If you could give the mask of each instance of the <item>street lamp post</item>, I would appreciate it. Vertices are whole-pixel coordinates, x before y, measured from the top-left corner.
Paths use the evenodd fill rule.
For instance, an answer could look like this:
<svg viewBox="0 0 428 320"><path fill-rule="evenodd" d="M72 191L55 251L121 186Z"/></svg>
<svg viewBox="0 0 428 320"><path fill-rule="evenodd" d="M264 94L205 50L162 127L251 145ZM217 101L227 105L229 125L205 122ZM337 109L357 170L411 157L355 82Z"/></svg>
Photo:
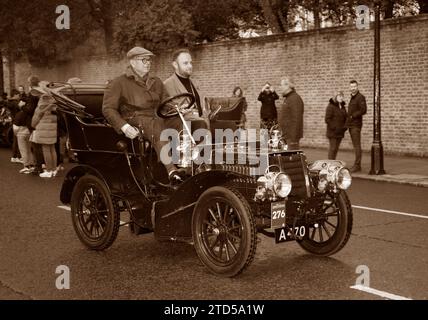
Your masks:
<svg viewBox="0 0 428 320"><path fill-rule="evenodd" d="M378 175L385 174L384 165L383 145L381 139L381 90L380 67L380 1L378 0L375 3L375 24L374 47L374 85L373 104L374 108L373 115L373 141L371 151L371 169L369 173L371 175Z"/></svg>

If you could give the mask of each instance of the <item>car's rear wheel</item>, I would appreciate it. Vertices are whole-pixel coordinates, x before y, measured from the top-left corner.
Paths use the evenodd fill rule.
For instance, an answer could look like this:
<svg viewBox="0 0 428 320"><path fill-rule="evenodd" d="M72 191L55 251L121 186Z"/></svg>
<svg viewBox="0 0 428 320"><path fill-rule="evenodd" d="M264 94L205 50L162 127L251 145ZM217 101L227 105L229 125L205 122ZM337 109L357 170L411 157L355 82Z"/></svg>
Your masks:
<svg viewBox="0 0 428 320"><path fill-rule="evenodd" d="M232 277L237 275L250 265L254 257L256 251L257 237L255 223L250 205L241 193L231 186L218 186L210 188L203 193L198 200L193 213L192 224L192 229L193 239L196 251L200 259L209 270L215 274L227 277Z"/></svg>
<svg viewBox="0 0 428 320"><path fill-rule="evenodd" d="M327 194L323 205L322 212L317 212L317 218L312 221L308 228L305 238L298 242L303 249L313 254L321 256L329 256L336 253L344 247L349 239L351 234L353 221L352 207L345 191L341 191L337 194Z"/></svg>
<svg viewBox="0 0 428 320"><path fill-rule="evenodd" d="M71 200L71 213L73 226L76 233L81 242L90 249L97 250L103 250L109 247L113 243L117 236L119 228L120 218L120 212L116 209L111 197L108 189L103 181L96 176L86 175L78 180L73 190Z"/></svg>

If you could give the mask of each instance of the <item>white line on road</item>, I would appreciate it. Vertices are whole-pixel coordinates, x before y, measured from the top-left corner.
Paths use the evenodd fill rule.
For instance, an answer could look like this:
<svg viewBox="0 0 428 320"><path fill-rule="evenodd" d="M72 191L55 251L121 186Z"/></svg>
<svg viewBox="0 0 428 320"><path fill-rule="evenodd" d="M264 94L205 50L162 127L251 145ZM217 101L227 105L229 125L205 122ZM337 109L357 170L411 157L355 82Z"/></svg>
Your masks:
<svg viewBox="0 0 428 320"><path fill-rule="evenodd" d="M356 285L349 288L359 290L361 291L380 296L381 297L392 300L412 300L412 299L397 295L371 288L366 286L360 285Z"/></svg>
<svg viewBox="0 0 428 320"><path fill-rule="evenodd" d="M68 206L56 206L59 208L67 211L71 211L71 208ZM124 224L125 223L124 221L120 221L120 224Z"/></svg>
<svg viewBox="0 0 428 320"><path fill-rule="evenodd" d="M417 214L408 213L396 211L381 209L368 207L362 206L352 205L353 208L361 209L365 210L382 212L406 216L415 217L424 219L428 219L428 216L421 215Z"/></svg>

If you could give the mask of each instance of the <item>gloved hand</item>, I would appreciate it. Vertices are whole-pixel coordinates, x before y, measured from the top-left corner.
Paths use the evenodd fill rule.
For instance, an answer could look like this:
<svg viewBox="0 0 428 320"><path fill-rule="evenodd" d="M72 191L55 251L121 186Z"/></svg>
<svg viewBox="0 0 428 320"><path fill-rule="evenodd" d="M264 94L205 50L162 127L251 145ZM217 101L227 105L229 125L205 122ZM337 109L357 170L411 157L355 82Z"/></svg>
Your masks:
<svg viewBox="0 0 428 320"><path fill-rule="evenodd" d="M133 139L137 137L139 133L138 129L137 129L129 124L127 122L126 124L122 126L121 130L125 135L127 137L131 139Z"/></svg>

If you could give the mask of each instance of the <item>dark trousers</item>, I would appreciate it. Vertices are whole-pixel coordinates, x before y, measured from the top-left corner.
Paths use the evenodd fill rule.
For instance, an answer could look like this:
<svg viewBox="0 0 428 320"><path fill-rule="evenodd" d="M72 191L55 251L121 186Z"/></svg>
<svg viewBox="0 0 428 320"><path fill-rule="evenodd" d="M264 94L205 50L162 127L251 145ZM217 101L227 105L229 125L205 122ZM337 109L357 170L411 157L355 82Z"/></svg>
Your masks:
<svg viewBox="0 0 428 320"><path fill-rule="evenodd" d="M32 152L35 160L35 166L40 172L42 169L42 164L46 163L45 162L44 156L43 154L42 145L37 143L32 142L31 145Z"/></svg>
<svg viewBox="0 0 428 320"><path fill-rule="evenodd" d="M21 156L18 146L17 137L14 133L13 137L12 150L12 158L21 158Z"/></svg>
<svg viewBox="0 0 428 320"><path fill-rule="evenodd" d="M338 137L340 138L329 138L329 144L328 159L333 160L335 160L337 155L342 138Z"/></svg>
<svg viewBox="0 0 428 320"><path fill-rule="evenodd" d="M354 149L355 153L355 161L354 166L359 167L361 167L361 159L362 155L361 142L361 128L357 127L350 127L349 130Z"/></svg>
<svg viewBox="0 0 428 320"><path fill-rule="evenodd" d="M167 128L164 123L163 119L154 118L150 117L135 117L128 122L136 128L142 128L144 137L151 142L157 154L158 159L161 160L161 151L164 146L169 143L166 141L161 141L160 138L162 131ZM177 167L172 163L163 163L168 172L169 172ZM171 127L176 130L179 131L179 127ZM170 119L172 123L176 123Z"/></svg>
<svg viewBox="0 0 428 320"><path fill-rule="evenodd" d="M57 157L57 163L58 165L63 163L63 156L61 152L60 144L61 144L60 136L57 137L57 142L55 144L55 150Z"/></svg>

